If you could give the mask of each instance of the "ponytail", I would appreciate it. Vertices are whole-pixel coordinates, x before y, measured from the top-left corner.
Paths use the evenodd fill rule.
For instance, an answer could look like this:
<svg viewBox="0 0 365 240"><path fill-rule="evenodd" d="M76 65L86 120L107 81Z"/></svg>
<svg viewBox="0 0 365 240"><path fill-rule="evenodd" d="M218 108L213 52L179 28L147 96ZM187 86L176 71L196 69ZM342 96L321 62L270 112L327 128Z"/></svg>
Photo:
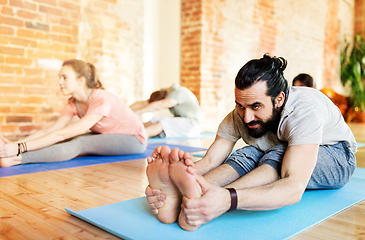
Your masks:
<svg viewBox="0 0 365 240"><path fill-rule="evenodd" d="M100 81L98 76L97 73L95 66L90 63L86 63L89 69L89 78L85 78L87 79L87 86L90 88L98 88L103 89L103 87L101 81Z"/></svg>

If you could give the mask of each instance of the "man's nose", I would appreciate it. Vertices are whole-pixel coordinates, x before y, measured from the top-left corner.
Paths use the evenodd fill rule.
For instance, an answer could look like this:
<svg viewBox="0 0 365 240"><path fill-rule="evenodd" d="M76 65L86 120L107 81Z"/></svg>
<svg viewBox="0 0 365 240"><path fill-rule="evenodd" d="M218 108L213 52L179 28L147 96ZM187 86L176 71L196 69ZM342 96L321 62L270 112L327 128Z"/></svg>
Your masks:
<svg viewBox="0 0 365 240"><path fill-rule="evenodd" d="M249 110L251 109L247 109L244 111L244 115L243 117L244 121L246 124L249 123L254 120L254 115L253 111Z"/></svg>

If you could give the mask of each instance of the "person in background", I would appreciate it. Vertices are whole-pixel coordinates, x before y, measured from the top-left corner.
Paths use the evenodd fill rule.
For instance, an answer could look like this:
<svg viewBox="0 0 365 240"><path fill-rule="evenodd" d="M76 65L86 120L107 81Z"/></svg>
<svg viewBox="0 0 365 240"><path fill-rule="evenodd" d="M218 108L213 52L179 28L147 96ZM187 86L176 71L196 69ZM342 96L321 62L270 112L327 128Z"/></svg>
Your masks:
<svg viewBox="0 0 365 240"><path fill-rule="evenodd" d="M149 112L154 112L163 109L168 109L172 113L173 117L167 116L153 118L148 122L144 123L149 137L154 137L156 136L169 138L188 137L197 137L201 132L201 110L197 98L191 91L184 87L174 83L171 87L153 92L148 100L136 102L129 107L137 114L141 114Z"/></svg>
<svg viewBox="0 0 365 240"><path fill-rule="evenodd" d="M302 73L298 75L293 79L292 86L300 86L316 88L315 83L313 79L309 74Z"/></svg>
<svg viewBox="0 0 365 240"><path fill-rule="evenodd" d="M81 60L67 60L63 64L59 74L59 82L61 90L64 95L71 95L59 118L53 125L46 129L37 132L17 142L11 142L1 136L2 142L0 145L0 167L7 167L20 164L48 162L57 162L69 160L78 156L87 154L92 155L124 155L141 153L145 151L147 144L147 133L142 123L126 103L121 100L115 95L104 90L99 80L94 66ZM80 119L73 121L74 115Z"/></svg>

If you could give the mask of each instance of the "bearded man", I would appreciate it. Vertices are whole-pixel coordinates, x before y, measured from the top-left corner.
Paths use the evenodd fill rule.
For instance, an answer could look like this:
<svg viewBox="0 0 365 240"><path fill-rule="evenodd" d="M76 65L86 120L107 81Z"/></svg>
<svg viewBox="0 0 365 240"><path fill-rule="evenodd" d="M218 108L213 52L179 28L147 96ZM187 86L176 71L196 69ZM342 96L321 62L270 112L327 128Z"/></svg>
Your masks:
<svg viewBox="0 0 365 240"><path fill-rule="evenodd" d="M146 191L149 206L162 222L173 222L178 218L181 227L187 230L193 230L226 212L237 209L252 210L267 210L279 208L299 202L306 189L331 189L340 188L348 182L356 167L356 159L354 154L357 150L356 142L353 134L343 118L340 111L329 98L316 89L304 87L289 87L282 73L288 64L284 58L271 57L266 54L262 58L249 61L240 69L235 80L235 109L226 116L219 126L216 138L204 157L194 164L189 154L177 149L170 150L166 146L157 148L152 155L155 158L148 158L147 175L150 181ZM248 145L230 154L236 142L241 138ZM171 201L182 196L181 202Z"/></svg>

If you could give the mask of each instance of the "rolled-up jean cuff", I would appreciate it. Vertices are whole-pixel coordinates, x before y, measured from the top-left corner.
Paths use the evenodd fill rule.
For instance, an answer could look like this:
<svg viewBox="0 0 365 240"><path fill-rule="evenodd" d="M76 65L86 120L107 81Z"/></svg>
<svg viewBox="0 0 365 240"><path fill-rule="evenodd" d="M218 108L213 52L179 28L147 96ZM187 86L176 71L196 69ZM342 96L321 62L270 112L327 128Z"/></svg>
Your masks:
<svg viewBox="0 0 365 240"><path fill-rule="evenodd" d="M282 166L281 162L280 162L273 160L266 160L264 161L259 163L259 165L267 164L274 168L277 172L280 177L281 175L281 166Z"/></svg>
<svg viewBox="0 0 365 240"><path fill-rule="evenodd" d="M244 175L246 173L238 163L232 160L230 160L228 159L225 163L229 165L233 168L234 168L236 172L240 175L240 177Z"/></svg>

